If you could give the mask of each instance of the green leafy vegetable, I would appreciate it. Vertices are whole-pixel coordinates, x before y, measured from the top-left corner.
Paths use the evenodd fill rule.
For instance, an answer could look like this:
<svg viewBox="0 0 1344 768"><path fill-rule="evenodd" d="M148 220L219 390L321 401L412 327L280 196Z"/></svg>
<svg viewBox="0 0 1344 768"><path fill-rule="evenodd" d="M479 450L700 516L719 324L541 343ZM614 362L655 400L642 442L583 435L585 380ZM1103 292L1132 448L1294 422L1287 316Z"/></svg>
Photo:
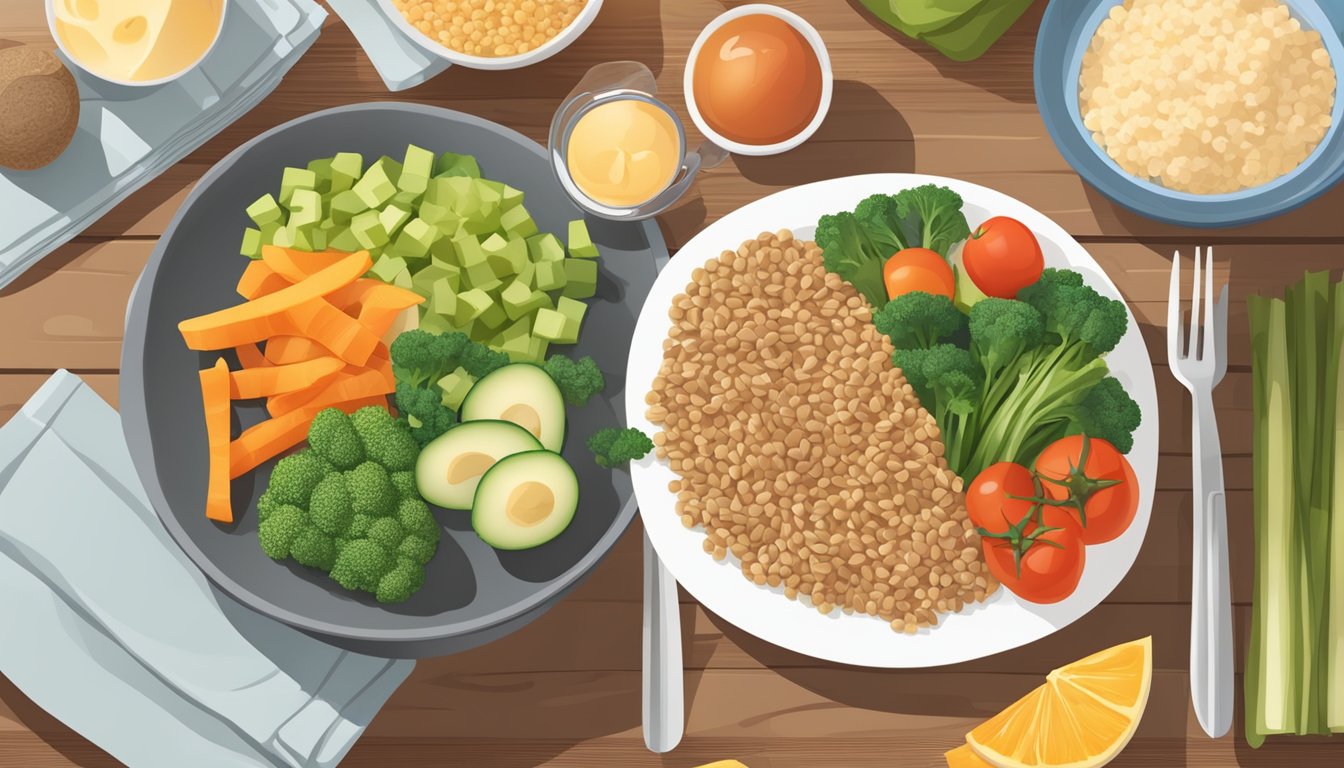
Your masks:
<svg viewBox="0 0 1344 768"><path fill-rule="evenodd" d="M322 411L314 420L309 435L309 450L280 459L259 502L258 542L267 555L276 560L290 559L323 571L345 588L372 592L380 602L393 603L407 600L424 584L424 566L434 555L441 531L407 477L419 448L404 423L395 420L384 408L370 406L348 416L335 408Z"/></svg>
<svg viewBox="0 0 1344 768"><path fill-rule="evenodd" d="M1033 0L859 0L880 20L909 36L926 42L954 61L968 61L980 57L1017 20L1030 5Z"/></svg>
<svg viewBox="0 0 1344 768"><path fill-rule="evenodd" d="M601 392L605 387L605 378L591 357L585 356L576 361L566 356L557 354L548 358L544 366L545 370L558 386L566 403L576 407L582 406L593 396Z"/></svg>
<svg viewBox="0 0 1344 768"><path fill-rule="evenodd" d="M637 428L605 428L596 432L588 438L587 444L598 464L606 468L614 468L643 457L654 447L651 439Z"/></svg>

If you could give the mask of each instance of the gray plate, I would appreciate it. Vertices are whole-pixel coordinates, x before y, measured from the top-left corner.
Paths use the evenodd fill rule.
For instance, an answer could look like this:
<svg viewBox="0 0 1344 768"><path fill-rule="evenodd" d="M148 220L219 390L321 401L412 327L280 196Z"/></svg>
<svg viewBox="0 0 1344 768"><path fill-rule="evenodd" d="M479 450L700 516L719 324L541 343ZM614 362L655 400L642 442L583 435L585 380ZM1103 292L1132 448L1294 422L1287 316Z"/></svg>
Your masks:
<svg viewBox="0 0 1344 768"><path fill-rule="evenodd" d="M598 293L591 299L581 344L561 351L594 357L608 378L605 393L580 409L569 408L569 432L563 453L580 478L580 505L573 524L555 540L532 550L501 553L484 544L471 530L467 513L436 511L446 533L430 566L425 587L407 603L385 607L366 595L347 592L318 571L268 559L257 544L255 506L271 464L233 482L236 524L223 527L204 518L207 454L197 371L212 364L219 354L188 351L176 329L180 320L239 303L234 287L247 262L236 250L248 221L243 209L260 195L278 190L282 168L343 151L361 151L368 162L385 153L399 159L409 142L432 150L475 154L485 175L524 190L529 211L543 230L564 233L568 221L581 216L553 176L544 150L526 137L491 122L449 110L395 103L345 107L312 114L270 130L231 153L202 178L162 237L130 301L122 360L121 411L127 440L146 491L173 539L219 588L251 608L353 650L403 657L422 657L453 652L502 636L541 614L596 564L625 529L636 511L629 474L598 468L583 443L595 429L622 424L624 374L633 326L666 250L654 224L587 221L602 254ZM258 402L235 407L235 431L258 422L266 415Z"/></svg>

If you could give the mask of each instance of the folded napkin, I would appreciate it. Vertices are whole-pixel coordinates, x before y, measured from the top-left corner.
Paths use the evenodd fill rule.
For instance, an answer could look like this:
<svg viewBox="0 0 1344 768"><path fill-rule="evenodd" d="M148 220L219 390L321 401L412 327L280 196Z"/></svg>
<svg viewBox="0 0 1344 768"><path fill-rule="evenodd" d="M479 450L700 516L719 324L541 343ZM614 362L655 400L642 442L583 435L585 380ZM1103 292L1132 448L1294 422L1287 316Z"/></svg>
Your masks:
<svg viewBox="0 0 1344 768"><path fill-rule="evenodd" d="M0 170L0 288L7 284L42 257L86 228L89 224L255 106L278 85L282 77L316 38L326 12L311 0L229 0L220 40L202 64L175 81L156 87L125 87L99 81L66 61L79 86L81 105L80 123L70 147L51 165L34 171Z"/></svg>
<svg viewBox="0 0 1344 768"><path fill-rule="evenodd" d="M216 591L168 537L138 482L116 412L75 376L60 371L0 431L0 671L36 703L124 763L139 768L198 766L331 766L337 764L413 666L413 662L376 658L341 650L246 609Z"/></svg>
<svg viewBox="0 0 1344 768"><path fill-rule="evenodd" d="M401 91L422 83L447 69L449 64L446 60L429 53L406 35L385 13L381 5L383 0L328 0L329 5L350 29L390 91Z"/></svg>

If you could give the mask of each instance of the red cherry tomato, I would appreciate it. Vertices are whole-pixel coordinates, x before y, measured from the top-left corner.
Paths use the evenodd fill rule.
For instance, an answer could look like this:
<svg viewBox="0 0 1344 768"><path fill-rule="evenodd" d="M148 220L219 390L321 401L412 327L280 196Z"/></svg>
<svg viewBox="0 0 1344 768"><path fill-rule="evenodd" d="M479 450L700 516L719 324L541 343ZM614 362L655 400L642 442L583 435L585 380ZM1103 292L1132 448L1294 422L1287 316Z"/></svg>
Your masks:
<svg viewBox="0 0 1344 768"><path fill-rule="evenodd" d="M995 534L1003 534L1031 514L1036 505L1027 499L1037 496L1034 479L1030 470L1022 465L1010 462L999 462L985 469L976 476L967 490L965 498L969 517L975 526Z"/></svg>
<svg viewBox="0 0 1344 768"><path fill-rule="evenodd" d="M994 217L981 224L966 241L962 253L962 263L973 283L988 296L1011 299L1016 297L1019 290L1036 282L1042 275L1044 264L1041 248L1035 236L1027 226L1010 217Z"/></svg>
<svg viewBox="0 0 1344 768"><path fill-rule="evenodd" d="M1072 499L1070 509L1082 524L1082 541L1087 544L1103 543L1119 537L1131 524L1136 514L1139 500L1137 476L1127 460L1110 442L1097 438L1088 438L1085 445L1083 436L1076 435L1063 438L1049 445L1036 460L1035 469L1042 480L1042 487L1048 497L1063 501Z"/></svg>
<svg viewBox="0 0 1344 768"><path fill-rule="evenodd" d="M889 299L915 291L920 291L953 298L955 291L955 278L949 263L937 252L923 248L907 248L896 253L885 262L882 274Z"/></svg>
<svg viewBox="0 0 1344 768"><path fill-rule="evenodd" d="M1056 603L1074 593L1081 578L1085 563L1084 545L1078 534L1076 524L1071 524L1066 516L1043 514L1044 522L1061 523L1057 527L1038 533L1023 550L1020 558L1015 555L1016 549L1012 542L988 537L982 539L982 549L990 572L1007 588L1023 599L1035 603ZM1055 508L1045 506L1040 508L1044 514ZM1036 532L1034 526L1029 526L1029 535Z"/></svg>

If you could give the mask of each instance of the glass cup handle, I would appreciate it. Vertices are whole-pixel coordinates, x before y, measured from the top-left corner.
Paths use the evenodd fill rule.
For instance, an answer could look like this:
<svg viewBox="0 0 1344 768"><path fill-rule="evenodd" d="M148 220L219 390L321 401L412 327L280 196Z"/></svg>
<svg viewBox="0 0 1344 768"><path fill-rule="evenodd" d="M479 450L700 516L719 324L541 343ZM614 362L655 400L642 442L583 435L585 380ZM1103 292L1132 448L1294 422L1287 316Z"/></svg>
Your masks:
<svg viewBox="0 0 1344 768"><path fill-rule="evenodd" d="M694 150L687 154L677 179L656 197L641 206L643 216L655 215L667 209L683 196L693 182L699 171L719 166L728 156L729 152L706 140Z"/></svg>

